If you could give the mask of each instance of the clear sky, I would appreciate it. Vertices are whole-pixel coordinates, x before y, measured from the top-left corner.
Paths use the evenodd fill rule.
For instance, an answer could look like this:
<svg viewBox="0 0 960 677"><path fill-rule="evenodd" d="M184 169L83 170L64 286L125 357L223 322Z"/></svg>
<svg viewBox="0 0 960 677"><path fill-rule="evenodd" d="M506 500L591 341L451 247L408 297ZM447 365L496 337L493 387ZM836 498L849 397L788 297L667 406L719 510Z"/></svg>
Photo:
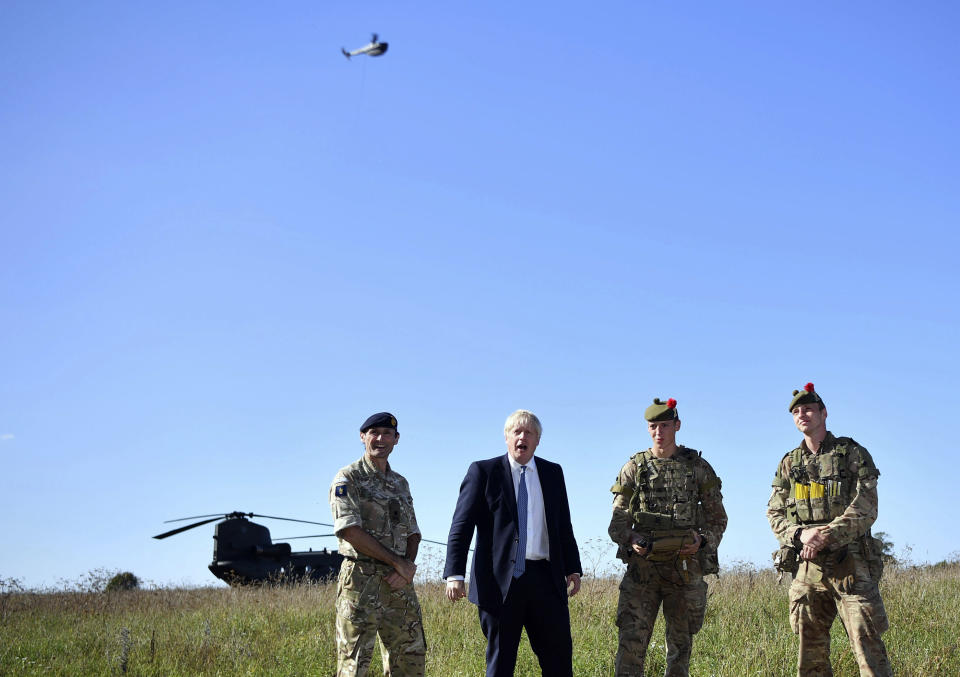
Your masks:
<svg viewBox="0 0 960 677"><path fill-rule="evenodd" d="M702 450L722 478L730 525L720 551L722 564L767 563L776 545L763 514L776 463L800 439L787 411L791 391L812 380L828 405L830 429L868 447L881 471L879 529L918 562L941 560L960 550L954 534L957 402L960 179L958 4L950 2L493 3L11 2L0 4L0 223L0 577L40 587L99 568L129 570L154 584L210 583L211 526L156 542L166 519L238 510L329 522L328 489L336 470L361 456L358 425L376 410L396 413L402 434L391 464L409 479L424 537L443 541L468 462L503 453L502 421L516 408L532 409L545 425L538 455L562 463L585 563L613 561L607 532L614 475L631 454L650 445L641 413L654 397L675 397L683 420L679 442ZM375 30L391 46L384 57L344 59L339 48L363 46ZM266 521L274 536L323 533L325 529ZM334 547L331 538L297 543L297 547Z"/></svg>

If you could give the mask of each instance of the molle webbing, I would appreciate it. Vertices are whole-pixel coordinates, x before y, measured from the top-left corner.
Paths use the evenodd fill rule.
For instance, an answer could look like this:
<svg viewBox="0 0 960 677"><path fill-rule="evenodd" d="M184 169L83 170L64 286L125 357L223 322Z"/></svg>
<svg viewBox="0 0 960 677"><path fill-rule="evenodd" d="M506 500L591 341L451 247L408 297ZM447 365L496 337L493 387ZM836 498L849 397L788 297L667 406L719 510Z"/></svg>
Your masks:
<svg viewBox="0 0 960 677"><path fill-rule="evenodd" d="M629 497L629 509L636 529L647 532L666 530L696 528L700 493L710 487L698 487L692 460L697 457L695 451L678 446L677 452L669 459L657 459L649 450L637 453L633 458L636 467L635 488ZM626 498L628 492L622 492Z"/></svg>
<svg viewBox="0 0 960 677"><path fill-rule="evenodd" d="M809 456L805 465L803 455L803 448L799 447L791 452L790 487L790 503L787 510L787 517L790 522L796 524L826 524L842 514L853 499L857 479L851 476L848 467L848 451L846 442L840 442L827 452ZM857 475L864 475L863 468Z"/></svg>

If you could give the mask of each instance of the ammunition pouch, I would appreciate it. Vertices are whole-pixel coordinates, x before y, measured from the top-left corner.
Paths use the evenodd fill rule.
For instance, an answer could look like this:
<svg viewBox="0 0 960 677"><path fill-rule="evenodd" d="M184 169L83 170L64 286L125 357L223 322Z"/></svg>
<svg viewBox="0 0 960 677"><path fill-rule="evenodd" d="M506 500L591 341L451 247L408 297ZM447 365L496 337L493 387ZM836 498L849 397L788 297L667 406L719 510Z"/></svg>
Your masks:
<svg viewBox="0 0 960 677"><path fill-rule="evenodd" d="M697 557L699 561L703 575L714 574L719 575L719 563L717 550L711 546L707 545L703 545L697 553Z"/></svg>
<svg viewBox="0 0 960 677"><path fill-rule="evenodd" d="M785 545L772 553L773 563L775 570L781 573L788 573L792 576L796 575L799 569L799 555L796 549L791 545Z"/></svg>
<svg viewBox="0 0 960 677"><path fill-rule="evenodd" d="M837 549L818 556L815 561L819 561L824 576L834 581L837 588L841 593L848 594L852 593L855 585L856 563L855 559L850 553L847 545Z"/></svg>
<svg viewBox="0 0 960 677"><path fill-rule="evenodd" d="M869 531L866 535L860 539L860 545L862 554L868 566L870 576L873 581L879 582L883 574L884 564L882 554L882 546L880 541L872 536Z"/></svg>
<svg viewBox="0 0 960 677"><path fill-rule="evenodd" d="M663 531L654 531L652 535L652 544L650 550L645 558L653 562L663 562L675 560L679 555L679 550L685 546L690 545L694 540L689 530L667 530Z"/></svg>

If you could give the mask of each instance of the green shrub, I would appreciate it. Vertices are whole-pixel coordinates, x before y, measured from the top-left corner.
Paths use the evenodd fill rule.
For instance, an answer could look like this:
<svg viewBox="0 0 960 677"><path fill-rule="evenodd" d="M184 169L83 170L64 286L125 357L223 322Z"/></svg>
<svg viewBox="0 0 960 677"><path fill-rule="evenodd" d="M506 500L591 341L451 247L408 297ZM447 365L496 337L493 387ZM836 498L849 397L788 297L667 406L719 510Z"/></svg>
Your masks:
<svg viewBox="0 0 960 677"><path fill-rule="evenodd" d="M113 576L108 582L105 588L106 592L122 591L139 589L140 583L139 579L132 572L120 572Z"/></svg>

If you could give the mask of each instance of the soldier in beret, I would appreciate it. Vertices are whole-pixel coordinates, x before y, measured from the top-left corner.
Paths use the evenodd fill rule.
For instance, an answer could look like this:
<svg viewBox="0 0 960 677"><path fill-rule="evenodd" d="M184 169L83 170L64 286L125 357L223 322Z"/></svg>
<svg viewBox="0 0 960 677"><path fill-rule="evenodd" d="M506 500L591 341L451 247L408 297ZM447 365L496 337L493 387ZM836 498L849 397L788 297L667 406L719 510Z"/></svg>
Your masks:
<svg viewBox="0 0 960 677"><path fill-rule="evenodd" d="M360 426L360 435L366 451L359 460L339 470L332 484L329 497L340 553L345 557L340 570L337 595L336 635L338 659L338 676L366 676L378 633L382 644L384 673L397 677L423 677L426 647L420 606L412 584L417 567L415 562L421 537L407 480L391 468L388 458L399 440L396 418L386 411L371 416Z"/></svg>
<svg viewBox="0 0 960 677"><path fill-rule="evenodd" d="M881 676L893 675L881 634L888 629L888 621L878 587L882 569L881 549L869 530L878 516L877 480L880 474L867 450L849 437L836 437L826 429L827 408L811 382L801 390L795 390L788 408L803 439L800 445L780 459L767 508L767 518L782 548L774 555L777 568L794 576L789 593L791 627L799 635L798 676L805 677L833 675L829 657L831 625L839 612L862 675Z"/></svg>
<svg viewBox="0 0 960 677"><path fill-rule="evenodd" d="M616 677L643 677L646 652L661 603L666 627L666 677L688 676L693 637L702 627L705 614L707 590L704 575L718 572L717 548L727 525L727 516L722 502L721 483L711 466L697 451L677 444L675 438L681 424L674 398L663 402L658 397L644 414L653 444L651 448L637 453L622 467L611 490L614 494L613 513L608 531L611 538L619 546L618 555L628 566L621 584L617 614L619 636L615 667Z"/></svg>

